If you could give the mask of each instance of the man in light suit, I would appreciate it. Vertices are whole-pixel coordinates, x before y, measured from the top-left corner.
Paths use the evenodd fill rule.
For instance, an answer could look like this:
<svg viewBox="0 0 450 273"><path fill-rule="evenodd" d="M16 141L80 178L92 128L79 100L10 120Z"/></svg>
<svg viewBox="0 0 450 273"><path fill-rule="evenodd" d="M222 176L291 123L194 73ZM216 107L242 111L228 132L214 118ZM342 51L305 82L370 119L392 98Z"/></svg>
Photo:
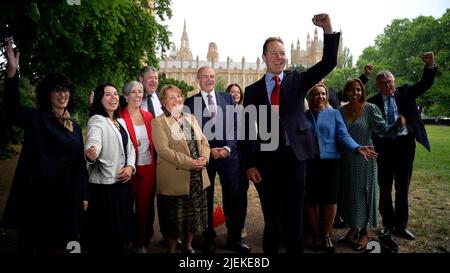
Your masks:
<svg viewBox="0 0 450 273"><path fill-rule="evenodd" d="M204 66L199 69L197 75L197 81L200 87L200 92L190 98L186 99L185 104L196 117L200 124L204 133L209 141L211 152L210 161L207 169L211 185L207 190L208 212L208 229L204 232L205 238L205 252L215 252L215 239L216 235L213 226L214 181L217 173L219 176L222 187L224 213L226 217L226 222L228 234L228 244L231 249L237 252L244 253L250 252L250 247L242 242L241 233L241 228L239 222L238 202L239 184L239 162L237 150L237 117L234 111L235 102L232 96L228 93L215 91L215 85L216 81L214 68Z"/></svg>
<svg viewBox="0 0 450 273"><path fill-rule="evenodd" d="M414 234L407 229L408 217L408 192L411 179L415 154L416 140L430 152L430 146L425 128L416 103L417 98L432 86L437 71L437 67L435 63L433 52L427 52L423 54L422 59L425 65L421 80L413 85L406 84L396 88L395 79L392 73L388 71L382 71L377 74L376 83L379 93L367 100L379 107L387 123L391 124L391 120L397 118L402 114L406 119L406 125L400 130L395 139L381 138L373 136L373 140L375 148L379 155L377 159L378 169L378 182L380 189L379 209L382 217L384 229L382 233L384 240L393 233L409 240L415 240ZM394 180L395 178L395 207L394 209L391 193ZM391 240L387 240L390 244L392 248L396 248L396 244Z"/></svg>
<svg viewBox="0 0 450 273"><path fill-rule="evenodd" d="M279 249L280 234L286 234L286 253L296 254L303 252L303 210L305 171L306 159L311 158L315 151L312 129L308 127L305 121L304 106L305 93L315 84L333 70L337 62L337 52L340 33L333 34L330 18L327 14L314 15L313 23L324 30L324 53L321 61L304 72L293 71L283 72L286 60L285 49L282 39L273 37L267 39L264 44L262 57L267 66L267 71L264 77L245 89L244 108L256 106L257 120L251 119L251 115L246 116L245 123L244 160L248 179L254 182L259 195L264 216L265 223L263 239L263 249L265 253L278 253ZM285 223L280 221L282 211L287 217ZM266 127L270 135L269 139L264 136ZM256 134L256 141L250 138ZM273 143L277 144L273 150Z"/></svg>

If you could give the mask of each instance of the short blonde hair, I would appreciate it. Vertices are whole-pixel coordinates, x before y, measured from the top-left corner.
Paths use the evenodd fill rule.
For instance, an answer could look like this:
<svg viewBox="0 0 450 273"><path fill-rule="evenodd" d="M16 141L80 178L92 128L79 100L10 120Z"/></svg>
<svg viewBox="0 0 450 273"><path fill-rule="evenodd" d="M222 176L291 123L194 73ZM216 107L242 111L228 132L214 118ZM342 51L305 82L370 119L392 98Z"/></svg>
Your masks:
<svg viewBox="0 0 450 273"><path fill-rule="evenodd" d="M320 87L324 88L326 92L326 105L329 106L329 93L328 89L324 84L320 83L319 83L315 85L307 92L306 97L308 104L309 107L311 107L312 99L314 94L312 93L315 91Z"/></svg>

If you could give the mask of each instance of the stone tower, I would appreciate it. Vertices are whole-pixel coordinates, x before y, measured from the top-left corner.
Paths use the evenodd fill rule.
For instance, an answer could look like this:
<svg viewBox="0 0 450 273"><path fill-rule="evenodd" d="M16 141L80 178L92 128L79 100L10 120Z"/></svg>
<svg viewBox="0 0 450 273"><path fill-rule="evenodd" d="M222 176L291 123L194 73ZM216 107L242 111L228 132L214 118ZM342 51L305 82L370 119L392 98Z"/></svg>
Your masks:
<svg viewBox="0 0 450 273"><path fill-rule="evenodd" d="M212 42L210 42L208 47L207 60L209 63L210 61L212 65L211 65L214 69L214 63L217 63L219 58L219 56L218 51L216 43Z"/></svg>
<svg viewBox="0 0 450 273"><path fill-rule="evenodd" d="M189 40L186 29L186 21L184 21L184 25L181 40L181 44L179 49L176 54L176 60L190 61L193 60L192 52L191 51L189 47Z"/></svg>

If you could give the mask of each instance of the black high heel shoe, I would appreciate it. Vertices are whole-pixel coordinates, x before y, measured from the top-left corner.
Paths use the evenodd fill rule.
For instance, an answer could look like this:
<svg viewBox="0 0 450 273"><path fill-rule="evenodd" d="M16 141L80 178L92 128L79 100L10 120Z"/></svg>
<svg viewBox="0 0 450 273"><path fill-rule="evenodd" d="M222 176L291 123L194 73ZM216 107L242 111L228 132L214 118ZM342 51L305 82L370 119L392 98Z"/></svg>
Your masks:
<svg viewBox="0 0 450 273"><path fill-rule="evenodd" d="M330 237L329 236L325 236L323 242L323 250L327 253L333 253L335 252L335 248Z"/></svg>

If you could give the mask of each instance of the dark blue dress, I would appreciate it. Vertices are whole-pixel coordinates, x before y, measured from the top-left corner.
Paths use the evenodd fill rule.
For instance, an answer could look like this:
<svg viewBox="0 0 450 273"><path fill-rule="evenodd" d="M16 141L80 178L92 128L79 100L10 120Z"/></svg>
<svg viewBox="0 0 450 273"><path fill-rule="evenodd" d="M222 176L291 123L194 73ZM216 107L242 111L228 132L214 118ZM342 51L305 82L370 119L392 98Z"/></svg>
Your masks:
<svg viewBox="0 0 450 273"><path fill-rule="evenodd" d="M13 182L0 225L6 228L18 230L19 250L27 251L65 250L67 242L74 240L79 241L81 218L83 211L83 200L87 200L88 178L86 164L84 157L82 131L80 126L74 122L72 132L65 128L54 118L52 113L46 112L33 108L21 106L20 101L18 72L15 77L5 79L5 105L13 124L24 129L24 139L22 149Z"/></svg>

